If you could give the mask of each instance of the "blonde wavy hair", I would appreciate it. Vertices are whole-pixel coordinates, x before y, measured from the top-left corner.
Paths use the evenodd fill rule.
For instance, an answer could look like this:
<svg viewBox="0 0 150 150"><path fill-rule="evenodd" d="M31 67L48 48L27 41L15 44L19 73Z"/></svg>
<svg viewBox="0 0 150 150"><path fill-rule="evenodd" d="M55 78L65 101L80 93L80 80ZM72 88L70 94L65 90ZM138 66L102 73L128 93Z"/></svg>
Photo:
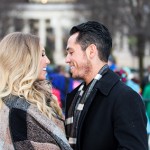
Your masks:
<svg viewBox="0 0 150 150"><path fill-rule="evenodd" d="M51 92L52 86L45 81L39 81L37 80L39 71L39 67L40 57L42 55L40 49L40 41L38 37L34 35L22 33L20 32L15 32L7 35L1 40L0 45L0 83L1 81L0 90L0 107L2 107L3 101L2 103L2 99L9 95L15 95L20 97L24 97L28 102L36 105L40 111L50 118L51 118L56 114L62 117L62 113L61 109L58 104L57 99Z"/></svg>

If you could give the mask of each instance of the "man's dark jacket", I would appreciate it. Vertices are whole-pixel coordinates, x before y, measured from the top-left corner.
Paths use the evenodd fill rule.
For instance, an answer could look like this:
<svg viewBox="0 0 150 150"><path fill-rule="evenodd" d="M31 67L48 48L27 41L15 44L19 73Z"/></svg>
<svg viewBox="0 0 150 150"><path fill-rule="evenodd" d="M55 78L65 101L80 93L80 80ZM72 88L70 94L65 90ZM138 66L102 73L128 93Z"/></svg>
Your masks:
<svg viewBox="0 0 150 150"><path fill-rule="evenodd" d="M110 69L96 84L93 90L96 90L96 95L94 96L91 94L87 100L88 102L92 97L92 102L89 108L86 108L86 103L80 117L78 130L77 137L77 150L148 150L148 144L146 128L147 121L145 113L145 108L141 98L139 94L138 94L129 87L122 83L117 75L113 72ZM78 87L67 95L66 108L66 119L68 116L68 110L75 95L79 87Z"/></svg>

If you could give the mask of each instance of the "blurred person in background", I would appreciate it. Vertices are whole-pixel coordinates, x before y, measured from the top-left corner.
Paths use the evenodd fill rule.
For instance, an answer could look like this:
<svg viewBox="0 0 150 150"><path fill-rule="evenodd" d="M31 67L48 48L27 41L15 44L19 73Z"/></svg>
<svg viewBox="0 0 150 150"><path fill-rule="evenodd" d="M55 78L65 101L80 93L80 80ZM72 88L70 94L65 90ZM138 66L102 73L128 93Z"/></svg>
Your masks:
<svg viewBox="0 0 150 150"><path fill-rule="evenodd" d="M146 105L147 114L150 121L150 66L148 66L146 74L143 79L142 82L142 90L143 88L142 93L143 99L145 102L145 107Z"/></svg>
<svg viewBox="0 0 150 150"><path fill-rule="evenodd" d="M50 70L48 66L47 71L47 79L52 82L53 88L53 92L56 93L58 98L59 98L58 91L60 92L60 101L63 112L64 112L65 106L65 101L67 93L72 91L75 87L76 86L75 84L79 85L78 81L72 78L70 75L68 69L67 71L65 66L63 66L60 65L55 68L57 69ZM57 89L57 94L56 92Z"/></svg>
<svg viewBox="0 0 150 150"><path fill-rule="evenodd" d="M127 85L133 89L135 91L140 94L141 94L141 88L139 82L136 81L138 80L136 80L134 75L129 67L123 67L123 69L127 74L127 78L126 85Z"/></svg>
<svg viewBox="0 0 150 150"><path fill-rule="evenodd" d="M149 123L148 130L149 128L148 133L150 135L150 64L147 68L146 73L143 79L141 84L142 92L142 96L145 103L146 110L148 118ZM149 144L150 142L150 136L149 137Z"/></svg>
<svg viewBox="0 0 150 150"><path fill-rule="evenodd" d="M68 93L66 101L66 114L65 112L66 120L65 122L66 126L66 132L69 142L74 150L143 150L148 150L148 141L146 129L147 121L145 113L145 109L141 96L132 89L120 81L119 76L110 69L108 65L108 58L110 54L112 46L112 39L110 34L108 30L105 26L100 23L93 21L89 21L73 27L70 31L70 36L67 43L67 48L66 63L68 63L73 77L76 78L80 78L84 81L76 88L70 93Z"/></svg>
<svg viewBox="0 0 150 150"><path fill-rule="evenodd" d="M51 85L45 80L46 76L46 67L50 62L45 53L45 50L42 46L38 37L34 35L16 32L9 34L2 39L0 43L0 82L1 80L0 90L0 149L8 150L28 150L26 149L35 150L42 150L40 149L49 150L71 150L66 138L64 130L64 124L63 120L62 111L59 106L56 98L51 92Z"/></svg>
<svg viewBox="0 0 150 150"><path fill-rule="evenodd" d="M117 70L117 67L115 59L111 54L108 59L108 64L111 70L113 71Z"/></svg>
<svg viewBox="0 0 150 150"><path fill-rule="evenodd" d="M150 82L148 82L145 86L143 92L142 97L143 95L143 99L145 102L146 109L149 120L150 120Z"/></svg>
<svg viewBox="0 0 150 150"><path fill-rule="evenodd" d="M150 81L150 64L147 68L146 73L143 79L142 80L141 86L142 90L142 94L143 92L145 87Z"/></svg>
<svg viewBox="0 0 150 150"><path fill-rule="evenodd" d="M123 81L126 85L130 87L139 94L141 95L141 89L139 84L134 81L135 79L135 78L131 71L128 67L122 67L121 69L117 68L119 69L115 70L115 74L116 72L120 77L121 81Z"/></svg>

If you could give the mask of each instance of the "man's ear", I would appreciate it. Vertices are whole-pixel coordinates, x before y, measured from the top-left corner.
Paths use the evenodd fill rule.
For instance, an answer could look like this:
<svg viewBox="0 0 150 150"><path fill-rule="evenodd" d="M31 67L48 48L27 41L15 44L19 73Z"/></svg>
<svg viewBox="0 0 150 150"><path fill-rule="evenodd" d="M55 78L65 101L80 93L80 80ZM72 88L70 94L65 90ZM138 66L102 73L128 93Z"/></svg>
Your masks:
<svg viewBox="0 0 150 150"><path fill-rule="evenodd" d="M86 50L87 57L90 59L94 58L94 57L97 53L97 49L96 45L92 44L88 46Z"/></svg>

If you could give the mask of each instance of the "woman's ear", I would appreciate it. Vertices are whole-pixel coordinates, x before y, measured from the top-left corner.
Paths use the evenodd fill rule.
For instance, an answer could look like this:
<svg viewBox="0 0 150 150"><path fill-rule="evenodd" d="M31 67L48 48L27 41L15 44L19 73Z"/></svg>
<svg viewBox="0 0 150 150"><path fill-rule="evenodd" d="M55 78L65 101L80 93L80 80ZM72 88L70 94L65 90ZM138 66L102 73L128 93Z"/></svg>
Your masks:
<svg viewBox="0 0 150 150"><path fill-rule="evenodd" d="M94 57L97 53L97 49L96 45L92 44L88 46L86 50L87 57L90 59L94 58Z"/></svg>

